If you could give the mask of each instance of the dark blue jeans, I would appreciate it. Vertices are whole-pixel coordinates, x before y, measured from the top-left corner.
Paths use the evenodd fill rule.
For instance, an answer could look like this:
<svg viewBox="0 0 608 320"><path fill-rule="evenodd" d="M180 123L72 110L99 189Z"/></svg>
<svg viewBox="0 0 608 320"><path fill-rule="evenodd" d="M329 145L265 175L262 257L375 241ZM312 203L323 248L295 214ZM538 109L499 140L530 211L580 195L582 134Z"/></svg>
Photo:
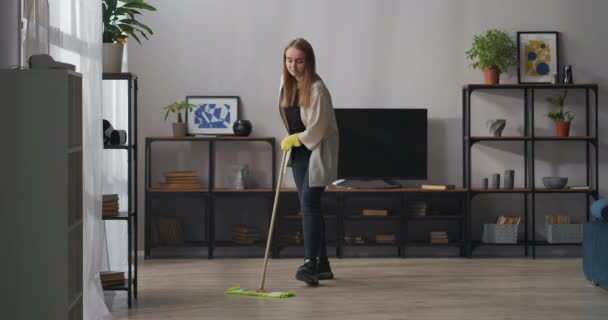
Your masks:
<svg viewBox="0 0 608 320"><path fill-rule="evenodd" d="M309 173L308 169L311 152L305 146L292 148L291 155L292 165L292 169L298 193L300 205L302 213L302 224L304 243L305 259L314 259L317 257L323 259L327 258L327 253L325 237L325 222L321 211L322 207L321 202L322 195L325 187L309 187Z"/></svg>

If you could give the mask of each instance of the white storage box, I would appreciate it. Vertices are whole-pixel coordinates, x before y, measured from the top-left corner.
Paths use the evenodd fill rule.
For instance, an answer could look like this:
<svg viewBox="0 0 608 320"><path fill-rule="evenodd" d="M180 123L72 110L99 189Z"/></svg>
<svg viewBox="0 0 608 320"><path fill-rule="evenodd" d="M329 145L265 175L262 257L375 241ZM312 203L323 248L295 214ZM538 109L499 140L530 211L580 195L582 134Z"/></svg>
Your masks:
<svg viewBox="0 0 608 320"><path fill-rule="evenodd" d="M547 241L554 244L559 243L582 243L583 228L583 224L546 224L546 231Z"/></svg>
<svg viewBox="0 0 608 320"><path fill-rule="evenodd" d="M495 243L516 244L518 237L518 230L519 224L483 224L482 242L487 243Z"/></svg>

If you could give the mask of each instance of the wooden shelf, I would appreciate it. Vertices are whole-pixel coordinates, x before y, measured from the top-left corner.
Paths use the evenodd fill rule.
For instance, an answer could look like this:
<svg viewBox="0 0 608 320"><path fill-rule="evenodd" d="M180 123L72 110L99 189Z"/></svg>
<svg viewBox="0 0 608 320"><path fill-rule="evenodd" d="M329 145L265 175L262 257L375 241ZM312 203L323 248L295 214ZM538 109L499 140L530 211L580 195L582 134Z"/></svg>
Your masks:
<svg viewBox="0 0 608 320"><path fill-rule="evenodd" d="M435 247L459 247L464 245L464 241L451 241L447 243L436 243L426 242L410 241L406 243L409 246L414 246Z"/></svg>
<svg viewBox="0 0 608 320"><path fill-rule="evenodd" d="M528 188L524 188L504 189L487 189L477 188L473 188L472 187L471 192L476 193L512 193L510 194L517 193L530 193L532 190Z"/></svg>
<svg viewBox="0 0 608 320"><path fill-rule="evenodd" d="M597 84L591 84L578 83L574 84L497 84L493 85L483 84L465 84L462 88L470 91L473 90L483 89L487 90L498 89L590 89L597 90L598 86Z"/></svg>
<svg viewBox="0 0 608 320"><path fill-rule="evenodd" d="M533 242L535 246L580 246L583 244L581 243L549 243L548 241L544 240L537 240ZM532 243L531 241L529 242Z"/></svg>
<svg viewBox="0 0 608 320"><path fill-rule="evenodd" d="M592 141L596 140L594 137L590 136L570 136L566 137L548 136L537 136L533 138L535 139L533 140L542 141Z"/></svg>
<svg viewBox="0 0 608 320"><path fill-rule="evenodd" d="M276 138L268 136L258 136L260 137L252 136L245 137L239 136L213 136L190 136L182 137L162 136L158 136L146 137L146 143L157 141L255 141L274 142Z"/></svg>
<svg viewBox="0 0 608 320"><path fill-rule="evenodd" d="M105 80L133 80L138 78L137 74L126 72L128 73L111 73L106 72L102 73L102 79Z"/></svg>
<svg viewBox="0 0 608 320"><path fill-rule="evenodd" d="M532 137L526 136L503 136L499 137L489 136L466 136L465 139L471 142L490 141L530 141Z"/></svg>
<svg viewBox="0 0 608 320"><path fill-rule="evenodd" d="M402 217L397 215L379 216L374 216L354 215L347 215L344 219L351 220L359 221L362 220L385 220L389 221L392 220L398 220Z"/></svg>
<svg viewBox="0 0 608 320"><path fill-rule="evenodd" d="M417 216L407 216L408 221L409 220L457 220L464 219L464 215L449 215L445 214L447 215L437 215Z"/></svg>
<svg viewBox="0 0 608 320"><path fill-rule="evenodd" d="M280 217L287 220L301 220L303 217L299 215L285 215ZM336 215L324 215L324 218L330 220L336 219Z"/></svg>
<svg viewBox="0 0 608 320"><path fill-rule="evenodd" d="M535 189L536 194L537 193L595 193L594 189L581 190L573 189L552 189L542 188L539 188Z"/></svg>
<svg viewBox="0 0 608 320"><path fill-rule="evenodd" d="M129 216L128 212L119 212L118 216L102 216L102 220L129 220Z"/></svg>
<svg viewBox="0 0 608 320"><path fill-rule="evenodd" d="M348 189L332 187L327 187L325 192L332 192L355 193L461 193L466 192L469 190L464 188L459 188L443 190L435 190L416 188L405 188L383 189Z"/></svg>
<svg viewBox="0 0 608 320"><path fill-rule="evenodd" d="M207 189L174 189L176 190L171 189L151 188L147 188L146 190L147 192L160 193L207 193L210 191Z"/></svg>
<svg viewBox="0 0 608 320"><path fill-rule="evenodd" d="M256 241L252 244L250 244L236 243L232 241L214 241L214 246L217 247L260 247L264 248L266 245L266 241L267 240L264 239Z"/></svg>
<svg viewBox="0 0 608 320"><path fill-rule="evenodd" d="M124 279L122 284L117 284L109 286L102 286L103 290L106 291L128 291L129 289L129 285L130 279Z"/></svg>
<svg viewBox="0 0 608 320"><path fill-rule="evenodd" d="M274 191L273 190L269 188L253 189L244 189L240 190L236 189L221 188L217 188L212 190L212 192L217 193L271 193Z"/></svg>
<svg viewBox="0 0 608 320"><path fill-rule="evenodd" d="M109 150L113 149L116 150L130 150L135 148L135 145L104 145L104 149Z"/></svg>

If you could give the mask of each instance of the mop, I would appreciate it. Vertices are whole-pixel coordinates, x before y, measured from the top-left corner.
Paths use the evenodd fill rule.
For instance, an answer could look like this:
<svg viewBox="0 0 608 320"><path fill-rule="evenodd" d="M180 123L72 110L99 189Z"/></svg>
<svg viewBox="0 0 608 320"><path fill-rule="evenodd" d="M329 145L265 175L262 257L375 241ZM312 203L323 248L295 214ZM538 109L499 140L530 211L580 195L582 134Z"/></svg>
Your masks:
<svg viewBox="0 0 608 320"><path fill-rule="evenodd" d="M267 292L265 289L265 280L269 255L269 251L271 244L279 196L284 170L285 172L286 159L287 151L283 151L275 195L267 241L263 266L263 271L262 271L260 288L256 290L246 289L242 289L241 287L237 286L229 288L224 292L227 294L231 294L274 298L286 298L295 296L295 292L291 291L283 292L279 291Z"/></svg>

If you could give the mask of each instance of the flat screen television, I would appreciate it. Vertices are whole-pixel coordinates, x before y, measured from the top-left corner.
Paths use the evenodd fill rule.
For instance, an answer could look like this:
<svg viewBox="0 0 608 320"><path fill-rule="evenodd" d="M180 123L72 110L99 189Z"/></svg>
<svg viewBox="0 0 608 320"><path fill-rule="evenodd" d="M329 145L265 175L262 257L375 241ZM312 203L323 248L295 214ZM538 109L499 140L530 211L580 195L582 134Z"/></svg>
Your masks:
<svg viewBox="0 0 608 320"><path fill-rule="evenodd" d="M339 146L338 178L352 180L422 180L427 179L427 109L335 109L336 118L339 130Z"/></svg>

